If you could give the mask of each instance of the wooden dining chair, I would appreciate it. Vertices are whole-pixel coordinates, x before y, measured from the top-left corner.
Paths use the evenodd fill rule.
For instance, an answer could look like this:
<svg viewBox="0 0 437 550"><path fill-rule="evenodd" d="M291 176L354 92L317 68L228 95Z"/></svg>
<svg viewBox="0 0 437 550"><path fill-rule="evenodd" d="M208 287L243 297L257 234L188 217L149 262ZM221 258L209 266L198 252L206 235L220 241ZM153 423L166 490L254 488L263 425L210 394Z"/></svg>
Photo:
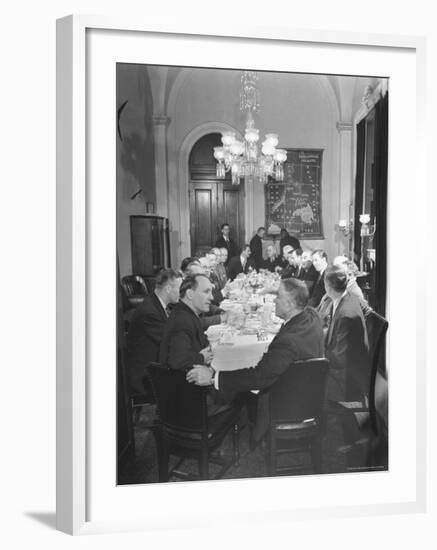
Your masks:
<svg viewBox="0 0 437 550"><path fill-rule="evenodd" d="M209 389L191 384L186 381L186 372L169 368L156 363L151 363L147 370L156 399L158 420L157 441L159 473L159 481L169 481L172 476L188 479L197 479L195 475L179 470L186 458L196 458L198 462L200 479L210 479L209 463L217 464L221 467L212 479L220 479L228 469L239 460L239 427L240 405L231 405L222 412L208 417L207 396ZM211 454L219 448L228 434L232 434L233 448L232 455L228 458L218 455ZM177 455L179 459L175 466L170 469L169 464L170 455Z"/></svg>
<svg viewBox="0 0 437 550"><path fill-rule="evenodd" d="M269 476L274 476L278 474L295 473L308 469L308 464L298 465L291 465L278 467L278 457L289 453L306 452L310 455L310 466L314 473L322 473L323 469L322 458L322 439L324 432L324 414L326 389L329 366L329 361L324 358L319 358L294 362L288 369L275 383L270 390L270 424L267 449L267 468Z"/></svg>
<svg viewBox="0 0 437 550"><path fill-rule="evenodd" d="M133 308L140 304L144 299L145 296L149 294L146 283L143 277L139 275L129 275L122 278L121 283L126 298L128 303L128 308Z"/></svg>
<svg viewBox="0 0 437 550"><path fill-rule="evenodd" d="M387 456L388 450L388 437L387 418L384 411L378 409L377 402L386 402L388 398L388 392L387 375L385 367L385 340L388 327L388 321L373 310L368 313L365 321L368 335L370 361L369 362L370 373L368 377L369 381L368 391L364 393L362 400L358 402L352 402L344 401L336 403L330 402L330 412L340 416L346 417L350 425L354 417L356 426L356 433L360 435L354 443L347 442L341 447L341 451L346 454L351 454L358 450L364 458L368 467L381 466L381 458ZM375 395L379 393L377 400ZM388 462L383 458L382 462ZM364 465L360 464L360 468Z"/></svg>

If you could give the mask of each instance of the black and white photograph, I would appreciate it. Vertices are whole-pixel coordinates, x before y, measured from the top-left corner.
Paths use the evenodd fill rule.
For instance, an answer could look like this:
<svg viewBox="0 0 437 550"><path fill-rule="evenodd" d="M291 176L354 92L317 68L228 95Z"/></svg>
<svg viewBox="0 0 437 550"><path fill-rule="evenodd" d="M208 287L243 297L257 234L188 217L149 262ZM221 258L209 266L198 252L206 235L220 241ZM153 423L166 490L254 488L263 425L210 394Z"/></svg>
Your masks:
<svg viewBox="0 0 437 550"><path fill-rule="evenodd" d="M117 483L121 485L188 480L255 478L268 476L362 472L388 469L388 369L384 344L389 322L385 316L387 257L387 184L389 79L379 76L332 75L116 63L117 284L117 421Z"/></svg>

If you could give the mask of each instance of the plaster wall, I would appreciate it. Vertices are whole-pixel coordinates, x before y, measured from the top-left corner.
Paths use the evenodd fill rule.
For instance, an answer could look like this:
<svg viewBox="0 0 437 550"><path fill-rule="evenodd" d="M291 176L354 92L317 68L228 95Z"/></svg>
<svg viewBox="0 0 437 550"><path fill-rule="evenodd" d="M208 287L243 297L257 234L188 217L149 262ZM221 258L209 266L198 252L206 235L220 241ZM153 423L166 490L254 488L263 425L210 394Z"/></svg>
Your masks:
<svg viewBox="0 0 437 550"><path fill-rule="evenodd" d="M119 124L121 138L117 133L117 241L121 276L132 274L130 235L130 215L146 213L146 202L156 203L155 166L153 128L152 122L153 104L147 68L141 65L119 64L117 68L117 103L114 123ZM127 101L121 112L118 120L117 113L120 108Z"/></svg>
<svg viewBox="0 0 437 550"><path fill-rule="evenodd" d="M261 136L272 131L279 134L280 146L287 148L310 148L323 149L322 186L322 213L324 232L324 240L311 240L301 242L305 248L325 248L331 257L337 254L342 245L334 236L334 226L340 214L338 197L340 193L339 171L340 139L336 126L338 119L338 109L333 90L324 76L260 73L258 84L261 100L261 109L255 120L256 126L260 131ZM245 126L244 116L239 110L240 72L191 69L184 72L174 87L173 97L169 97L168 114L171 120L168 133L169 190L171 231L178 234L173 250L175 261L189 253L189 221L182 219L189 216L187 204L181 208L180 197L188 196L188 161L189 147L184 147L187 137L196 133L196 129L208 126L208 131L222 131L216 121L242 132ZM255 184L252 197L245 198L253 206L253 215L246 215L246 238L250 239L257 227L265 223L264 188L259 184ZM347 181L348 192L351 182Z"/></svg>
<svg viewBox="0 0 437 550"><path fill-rule="evenodd" d="M124 141L117 140L118 217L120 268L122 275L131 272L129 214L146 213L146 202L156 203L157 189L155 158L167 158L166 175L167 201L164 208L158 200L156 214L169 217L172 266L177 266L182 258L190 254L189 216L188 159L192 147L197 140L208 133L234 129L240 136L245 127L245 119L239 108L240 71L192 68L169 72L165 104L154 109L150 76L147 68L139 65L119 65L117 73L117 109L127 99L127 104L120 117L120 126ZM344 123L351 123L353 114L358 108L367 79L355 79L356 83L335 81L346 77L312 75L259 73L258 87L260 94L261 108L254 118L262 140L265 133L274 132L279 134L280 146L286 148L323 149L322 181L322 215L324 239L302 241L303 248L324 248L330 257L348 251L349 241L333 229L339 219L349 219L350 205L353 200L355 135L352 127L345 129ZM256 183L252 188L246 190L245 203L246 240L250 239L258 226L265 224L264 188ZM168 117L165 143L157 145L166 149L165 154L156 156L153 119L158 114ZM132 201L131 196L141 189L141 193ZM339 131L338 123L344 124Z"/></svg>

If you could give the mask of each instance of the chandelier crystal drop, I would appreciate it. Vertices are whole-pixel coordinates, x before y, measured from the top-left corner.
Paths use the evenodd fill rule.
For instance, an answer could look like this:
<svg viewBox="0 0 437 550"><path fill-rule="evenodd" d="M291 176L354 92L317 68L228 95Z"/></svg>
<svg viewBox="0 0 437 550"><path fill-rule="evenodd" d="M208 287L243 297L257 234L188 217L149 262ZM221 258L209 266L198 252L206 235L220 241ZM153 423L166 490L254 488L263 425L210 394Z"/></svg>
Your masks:
<svg viewBox="0 0 437 550"><path fill-rule="evenodd" d="M222 146L214 147L214 156L217 161L216 173L217 178L224 179L227 172L231 171L232 184L238 185L241 178L253 177L258 179L263 183L267 183L269 175L277 181L283 181L284 177L283 163L287 160L286 150L277 148L279 141L277 134L269 133L265 135L265 139L259 147L259 131L255 126L253 114L260 111L259 91L256 86L258 78L257 73L252 71L244 71L241 79L240 102L240 110L246 112L246 127L243 141L238 140L234 131L222 132Z"/></svg>

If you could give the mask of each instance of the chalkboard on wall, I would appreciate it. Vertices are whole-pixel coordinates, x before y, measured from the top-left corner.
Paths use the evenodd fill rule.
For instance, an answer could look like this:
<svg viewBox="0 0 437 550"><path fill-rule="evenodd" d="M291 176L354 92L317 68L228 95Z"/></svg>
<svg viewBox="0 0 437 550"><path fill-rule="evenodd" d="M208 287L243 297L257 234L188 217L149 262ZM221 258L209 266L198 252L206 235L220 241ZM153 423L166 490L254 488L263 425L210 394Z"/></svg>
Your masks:
<svg viewBox="0 0 437 550"><path fill-rule="evenodd" d="M323 150L315 149L287 149L287 160L284 164L284 181L279 183L272 180L265 186L265 210L266 226L268 233L273 234L277 232L277 228L285 228L291 234L303 239L323 239L322 220L321 187L322 163Z"/></svg>

